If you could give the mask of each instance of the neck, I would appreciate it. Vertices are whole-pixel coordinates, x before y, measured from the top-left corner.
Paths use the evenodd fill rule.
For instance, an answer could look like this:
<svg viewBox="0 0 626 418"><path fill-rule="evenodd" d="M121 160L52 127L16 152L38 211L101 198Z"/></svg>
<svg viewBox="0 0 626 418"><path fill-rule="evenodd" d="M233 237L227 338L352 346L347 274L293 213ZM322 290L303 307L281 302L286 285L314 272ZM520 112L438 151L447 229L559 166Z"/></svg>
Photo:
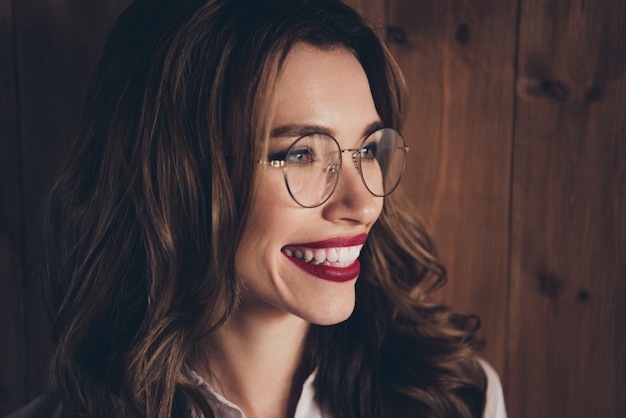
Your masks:
<svg viewBox="0 0 626 418"><path fill-rule="evenodd" d="M246 309L242 307L211 337L208 345L210 373L203 373L212 388L240 407L248 418L258 417L284 417L293 415L303 382L311 370L302 361L308 325L304 320L284 312L278 312L273 309Z"/></svg>

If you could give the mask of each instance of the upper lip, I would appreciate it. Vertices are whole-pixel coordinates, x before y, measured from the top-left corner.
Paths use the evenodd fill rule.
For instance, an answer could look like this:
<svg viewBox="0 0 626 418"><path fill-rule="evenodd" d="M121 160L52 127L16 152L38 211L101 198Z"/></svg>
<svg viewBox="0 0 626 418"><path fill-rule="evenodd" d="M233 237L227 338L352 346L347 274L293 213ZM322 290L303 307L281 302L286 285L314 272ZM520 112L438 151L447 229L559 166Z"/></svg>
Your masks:
<svg viewBox="0 0 626 418"><path fill-rule="evenodd" d="M296 247L319 248L348 247L352 246L363 245L367 238L367 233L363 233L358 235L352 236L347 236L333 237L331 238L313 242L292 244L288 245L288 247Z"/></svg>

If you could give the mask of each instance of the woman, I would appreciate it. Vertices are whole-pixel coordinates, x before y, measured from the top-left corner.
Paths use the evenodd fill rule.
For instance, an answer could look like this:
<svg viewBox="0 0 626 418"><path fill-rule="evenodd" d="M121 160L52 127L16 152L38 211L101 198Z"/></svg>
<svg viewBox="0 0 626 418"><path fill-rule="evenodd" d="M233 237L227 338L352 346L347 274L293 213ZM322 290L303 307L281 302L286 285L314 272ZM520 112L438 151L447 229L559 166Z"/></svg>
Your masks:
<svg viewBox="0 0 626 418"><path fill-rule="evenodd" d="M104 50L71 158L51 194L46 261L55 343L51 367L52 395L36 402L23 416L47 409L60 416L118 417L457 417L504 416L499 383L492 369L476 358L477 319L454 312L427 299L429 291L443 283L445 272L432 255L432 242L400 192L392 194L401 178L407 149L400 133L404 101L402 76L382 43L351 9L335 0L137 0L120 18Z"/></svg>

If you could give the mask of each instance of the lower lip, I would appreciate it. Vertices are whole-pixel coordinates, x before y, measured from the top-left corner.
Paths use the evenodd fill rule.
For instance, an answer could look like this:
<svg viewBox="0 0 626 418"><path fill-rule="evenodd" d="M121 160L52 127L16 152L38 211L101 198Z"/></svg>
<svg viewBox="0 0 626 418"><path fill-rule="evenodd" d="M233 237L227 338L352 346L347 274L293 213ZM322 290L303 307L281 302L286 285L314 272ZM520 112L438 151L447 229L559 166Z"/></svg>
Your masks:
<svg viewBox="0 0 626 418"><path fill-rule="evenodd" d="M290 261L303 270L310 274L322 279L334 282L346 282L354 279L360 274L360 265L359 260L357 260L349 266L345 267L336 267L321 265L317 265L305 262L301 260L291 257L285 255Z"/></svg>

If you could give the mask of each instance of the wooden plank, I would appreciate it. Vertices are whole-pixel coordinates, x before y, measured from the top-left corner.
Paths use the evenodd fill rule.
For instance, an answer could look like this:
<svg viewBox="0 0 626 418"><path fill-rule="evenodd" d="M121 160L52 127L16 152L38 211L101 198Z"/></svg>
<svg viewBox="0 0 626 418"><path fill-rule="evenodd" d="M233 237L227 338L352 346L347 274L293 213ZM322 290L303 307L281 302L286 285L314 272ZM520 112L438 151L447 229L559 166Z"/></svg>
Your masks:
<svg viewBox="0 0 626 418"><path fill-rule="evenodd" d="M27 331L25 349L27 398L32 398L45 390L46 360L49 347L49 327L40 298L40 288L36 271L41 251L38 245L40 206L43 197L58 172L61 158L65 155L72 138L80 114L89 77L99 51L113 20L130 1L126 0L112 0L104 2L80 2L69 0L21 0L13 3L14 7L17 59L19 78L21 143L23 158L23 181L25 241L25 267L24 278L25 316Z"/></svg>
<svg viewBox="0 0 626 418"><path fill-rule="evenodd" d="M20 213L20 198L19 151L14 61L12 9L11 0L0 0L0 93L0 159L0 341L0 416L4 416L24 402L24 386L23 371L25 366L23 353L24 345L24 337L22 281L22 229Z"/></svg>
<svg viewBox="0 0 626 418"><path fill-rule="evenodd" d="M510 374L516 378L509 381L511 417L623 417L626 403L623 391L626 386L626 267L626 107L626 2L619 0L597 0L593 2L566 0L523 0L521 9L519 67L516 114L512 232L511 347Z"/></svg>
<svg viewBox="0 0 626 418"><path fill-rule="evenodd" d="M405 132L410 147L404 187L431 229L439 248L440 258L448 268L450 281L443 291L443 300L458 310L480 314L483 322L482 336L488 341L484 355L495 367L505 382L508 294L508 269L510 176L511 172L510 159L512 144L514 67L516 39L516 0L486 0L478 2L393 0L390 4L388 39L393 53L404 72L411 95L410 107Z"/></svg>

